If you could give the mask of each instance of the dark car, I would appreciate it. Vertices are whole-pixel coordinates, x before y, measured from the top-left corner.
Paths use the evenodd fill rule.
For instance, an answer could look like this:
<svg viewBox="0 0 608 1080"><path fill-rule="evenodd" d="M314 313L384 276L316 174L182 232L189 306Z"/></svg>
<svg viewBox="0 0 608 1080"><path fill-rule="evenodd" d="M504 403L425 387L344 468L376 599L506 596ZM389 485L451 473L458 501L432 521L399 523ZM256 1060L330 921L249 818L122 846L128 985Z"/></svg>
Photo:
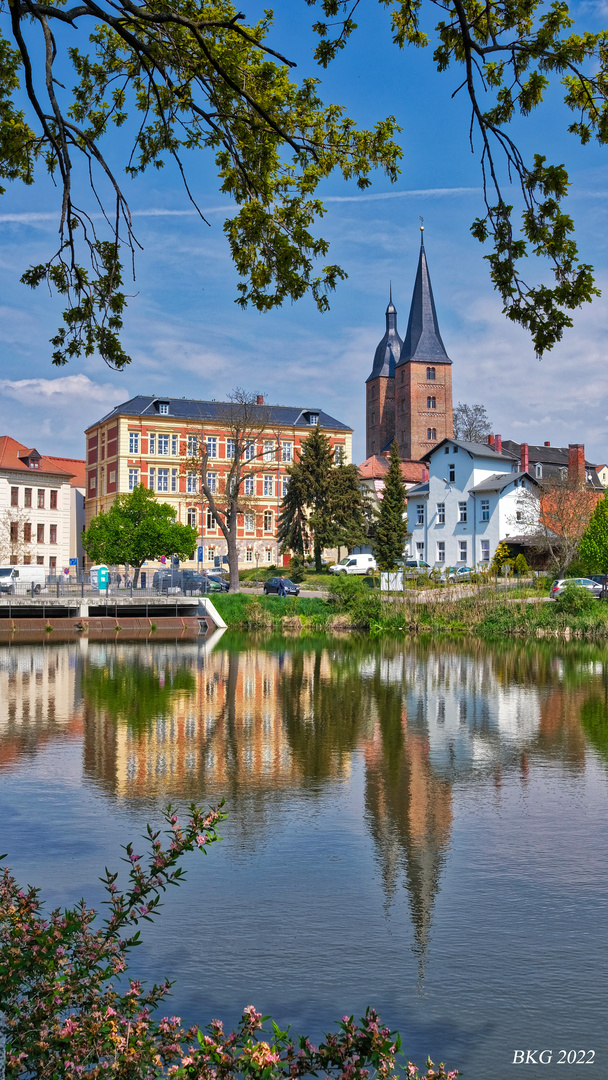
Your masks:
<svg viewBox="0 0 608 1080"><path fill-rule="evenodd" d="M278 594L281 589L281 581L286 595L293 595L298 596L300 591L299 586L288 579L282 579L277 577L273 577L265 582L263 588L266 595L271 593Z"/></svg>
<svg viewBox="0 0 608 1080"><path fill-rule="evenodd" d="M207 588L203 591L218 592L228 592L229 588L229 582L217 575L205 575L204 578Z"/></svg>
<svg viewBox="0 0 608 1080"><path fill-rule="evenodd" d="M195 571L174 569L154 572L153 581L153 587L163 593L178 591L187 594L204 594L210 591L219 591L219 587L211 584L211 579L201 573Z"/></svg>

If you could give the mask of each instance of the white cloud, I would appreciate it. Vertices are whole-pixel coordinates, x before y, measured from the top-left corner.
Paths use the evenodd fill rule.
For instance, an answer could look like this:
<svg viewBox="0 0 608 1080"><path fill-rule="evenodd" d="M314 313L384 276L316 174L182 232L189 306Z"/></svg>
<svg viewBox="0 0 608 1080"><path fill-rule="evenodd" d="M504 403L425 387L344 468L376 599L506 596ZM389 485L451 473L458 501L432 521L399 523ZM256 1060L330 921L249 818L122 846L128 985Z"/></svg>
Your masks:
<svg viewBox="0 0 608 1080"><path fill-rule="evenodd" d="M35 446L41 453L84 457L84 429L121 401L127 400L130 395L123 385L100 384L81 373L52 379L38 378L16 380L0 379L0 433L9 435L30 446Z"/></svg>

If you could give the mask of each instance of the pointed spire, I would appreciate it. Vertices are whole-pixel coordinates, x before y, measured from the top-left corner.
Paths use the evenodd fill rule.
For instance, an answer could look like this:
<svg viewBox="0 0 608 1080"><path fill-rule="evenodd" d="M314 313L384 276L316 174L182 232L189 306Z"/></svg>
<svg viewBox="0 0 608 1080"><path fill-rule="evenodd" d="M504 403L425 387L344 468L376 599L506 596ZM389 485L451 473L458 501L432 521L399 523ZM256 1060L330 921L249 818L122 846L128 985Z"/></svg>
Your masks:
<svg viewBox="0 0 608 1080"><path fill-rule="evenodd" d="M380 377L394 377L395 367L401 353L403 343L397 331L397 311L392 300L392 281L389 287L389 303L385 312L386 324L385 333L376 349L372 371L367 381Z"/></svg>
<svg viewBox="0 0 608 1080"><path fill-rule="evenodd" d="M399 364L411 361L447 364L452 363L446 352L439 329L424 245L424 226L420 226L421 241L419 259L405 341L401 353Z"/></svg>

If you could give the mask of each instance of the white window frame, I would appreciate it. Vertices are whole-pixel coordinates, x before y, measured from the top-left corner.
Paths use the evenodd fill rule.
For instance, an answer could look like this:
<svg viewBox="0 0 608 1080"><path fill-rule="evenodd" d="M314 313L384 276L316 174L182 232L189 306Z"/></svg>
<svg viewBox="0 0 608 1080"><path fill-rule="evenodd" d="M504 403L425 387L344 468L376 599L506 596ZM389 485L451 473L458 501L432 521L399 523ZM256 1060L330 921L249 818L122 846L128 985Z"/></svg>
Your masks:
<svg viewBox="0 0 608 1080"><path fill-rule="evenodd" d="M251 496L255 495L255 481L253 476L249 476L244 479L244 495Z"/></svg>
<svg viewBox="0 0 608 1080"><path fill-rule="evenodd" d="M253 562L254 551L253 547L249 546L246 549L246 558L245 560L248 564Z"/></svg>
<svg viewBox="0 0 608 1080"><path fill-rule="evenodd" d="M149 455L155 455L156 451L156 437L154 432L149 432Z"/></svg>
<svg viewBox="0 0 608 1080"><path fill-rule="evenodd" d="M481 499L481 522L488 522L490 519L490 499Z"/></svg>
<svg viewBox="0 0 608 1080"><path fill-rule="evenodd" d="M206 442L206 446L207 454L208 458L216 459L218 455L217 451L218 447L218 441L217 437L207 437Z"/></svg>
<svg viewBox="0 0 608 1080"><path fill-rule="evenodd" d="M206 477L207 481L207 485L209 489L212 494L217 494L217 484L218 474L215 472L208 472Z"/></svg>
<svg viewBox="0 0 608 1080"><path fill-rule="evenodd" d="M468 561L468 540L464 539L458 541L459 547L459 561L466 564Z"/></svg>
<svg viewBox="0 0 608 1080"><path fill-rule="evenodd" d="M293 443L286 441L281 443L281 459L283 463L291 463L292 459L293 447Z"/></svg>
<svg viewBox="0 0 608 1080"><path fill-rule="evenodd" d="M140 469L131 469L130 467L128 477L128 490L133 491L135 487L139 486L139 479Z"/></svg>
<svg viewBox="0 0 608 1080"><path fill-rule="evenodd" d="M148 471L148 482L149 490L155 491L155 468L151 467Z"/></svg>
<svg viewBox="0 0 608 1080"><path fill-rule="evenodd" d="M179 437L175 434L171 436L171 452L172 456L179 456Z"/></svg>
<svg viewBox="0 0 608 1080"><path fill-rule="evenodd" d="M160 456L168 456L170 447L170 436L165 433L159 433L158 435L157 454Z"/></svg>
<svg viewBox="0 0 608 1080"><path fill-rule="evenodd" d="M157 491L163 493L168 493L169 489L169 468L159 468L157 471Z"/></svg>
<svg viewBox="0 0 608 1080"><path fill-rule="evenodd" d="M467 523L467 505L466 501L458 501L458 508L459 514L458 523L460 524Z"/></svg>
<svg viewBox="0 0 608 1080"><path fill-rule="evenodd" d="M263 495L267 497L273 497L273 475L264 475L263 480Z"/></svg>
<svg viewBox="0 0 608 1080"><path fill-rule="evenodd" d="M266 462L270 462L274 461L276 446L275 441L264 441L263 448L263 460Z"/></svg>
<svg viewBox="0 0 608 1080"><path fill-rule="evenodd" d="M416 526L424 526L424 504L416 504Z"/></svg>
<svg viewBox="0 0 608 1080"><path fill-rule="evenodd" d="M187 472L187 484L186 486L188 494L198 494L198 478L197 473L193 472Z"/></svg>
<svg viewBox="0 0 608 1080"><path fill-rule="evenodd" d="M250 442L245 445L244 451L244 460L249 461L255 459L256 455L256 446L255 442Z"/></svg>
<svg viewBox="0 0 608 1080"><path fill-rule="evenodd" d="M197 529L197 512L196 508L191 507L187 509L187 524L192 527Z"/></svg>
<svg viewBox="0 0 608 1080"><path fill-rule="evenodd" d="M236 439L232 438L226 438L226 458L230 460L235 458L236 454Z"/></svg>
<svg viewBox="0 0 608 1080"><path fill-rule="evenodd" d="M244 528L246 533L255 533L255 513L252 511L246 511L244 517Z"/></svg>
<svg viewBox="0 0 608 1080"><path fill-rule="evenodd" d="M490 558L490 541L482 539L480 543L481 559L482 562L489 562Z"/></svg>
<svg viewBox="0 0 608 1080"><path fill-rule="evenodd" d="M445 564L445 541L437 541L437 562L442 565Z"/></svg>
<svg viewBox="0 0 608 1080"><path fill-rule="evenodd" d="M273 532L274 518L274 513L270 510L265 510L263 516L263 528L264 532Z"/></svg>
<svg viewBox="0 0 608 1080"><path fill-rule="evenodd" d="M171 471L171 489L172 493L176 493L179 489L178 478L178 469L174 468Z"/></svg>
<svg viewBox="0 0 608 1080"><path fill-rule="evenodd" d="M194 435L188 435L187 440L187 456L190 457L196 456L198 453L198 437Z"/></svg>
<svg viewBox="0 0 608 1080"><path fill-rule="evenodd" d="M445 525L445 503L437 503L437 524L441 525Z"/></svg>
<svg viewBox="0 0 608 1080"><path fill-rule="evenodd" d="M131 431L129 433L129 454L139 454L139 432Z"/></svg>

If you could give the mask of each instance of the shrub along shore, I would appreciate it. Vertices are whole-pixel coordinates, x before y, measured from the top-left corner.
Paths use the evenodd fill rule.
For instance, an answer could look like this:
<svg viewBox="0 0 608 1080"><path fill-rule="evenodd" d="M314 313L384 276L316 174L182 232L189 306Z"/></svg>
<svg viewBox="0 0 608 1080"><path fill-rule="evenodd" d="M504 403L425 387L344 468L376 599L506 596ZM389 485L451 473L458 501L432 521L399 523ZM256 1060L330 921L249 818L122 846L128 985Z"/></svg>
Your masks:
<svg viewBox="0 0 608 1080"><path fill-rule="evenodd" d="M468 633L483 637L508 636L541 638L546 637L582 638L596 640L608 638L608 605L580 588L569 589L557 602L544 602L543 598L515 599L493 589L481 587L472 595L453 598L444 592L440 601L419 602L414 594L385 596L363 579L351 577L332 580L326 598L264 596L240 594L213 597L216 607L230 628L245 630L278 631L293 633L326 631L331 633L357 630L372 633Z"/></svg>

